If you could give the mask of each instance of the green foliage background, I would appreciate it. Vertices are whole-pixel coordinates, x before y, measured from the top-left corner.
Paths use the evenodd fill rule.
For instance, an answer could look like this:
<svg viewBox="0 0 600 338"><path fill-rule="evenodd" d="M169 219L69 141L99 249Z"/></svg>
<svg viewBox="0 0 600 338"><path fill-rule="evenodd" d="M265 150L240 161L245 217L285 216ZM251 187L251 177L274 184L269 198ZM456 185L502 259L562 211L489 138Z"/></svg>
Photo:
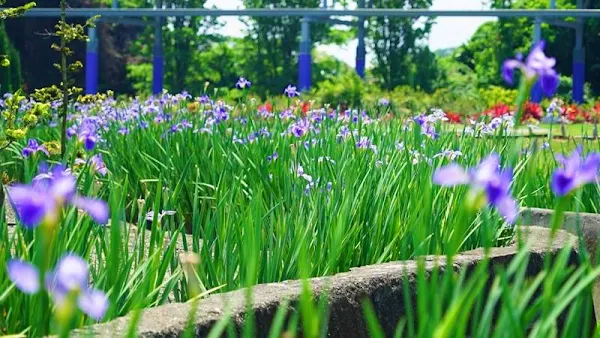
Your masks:
<svg viewBox="0 0 600 338"><path fill-rule="evenodd" d="M0 67L0 92L13 92L20 88L22 84L20 60L19 54L7 36L4 23L0 22L0 55L7 55L10 61L10 65L7 67Z"/></svg>
<svg viewBox="0 0 600 338"><path fill-rule="evenodd" d="M481 97L482 91L496 91L500 88L509 89L499 75L502 61L520 52L525 54L531 46L534 22L528 18L503 19L483 24L466 44L455 48L432 52L426 44L435 19L373 18L366 21L366 43L374 61L367 71L367 80L361 83L352 74L354 68L331 56L318 52L317 46L330 44L345 45L356 37L356 27L345 27L315 22L311 23L311 39L315 47L313 54L313 82L317 96L334 104L355 105L372 98L360 96L394 96L396 91L412 96L426 94L430 96L421 101L450 105L452 110L473 111L490 105L489 95ZM171 92L188 91L195 95L201 94L208 84L225 96L240 76L250 79L255 86L253 92L263 98L280 94L285 86L297 83L297 56L300 28L300 18L245 18L241 37L229 37L218 34L222 23L216 18L167 18L163 30L165 69L165 88ZM150 94L152 74L152 51L154 36L154 19L148 19L146 27L101 23L98 28L101 54L100 90L115 90L119 95ZM36 20L18 19L7 23L7 35L21 55L23 80L19 80L18 57L14 57L10 74L2 73L3 88L14 90L25 82L28 91L57 82L58 73L47 71L56 60L48 51L48 42L38 34L50 30L55 22L50 19ZM558 58L557 69L561 75L560 96L568 101L571 93L572 55L575 34L572 30L544 24L542 28L548 54ZM586 67L586 97L591 103L600 92L600 20L587 19L585 29ZM280 8L319 7L320 0L243 0L246 8ZM375 8L429 8L433 0L373 0L371 6ZM548 8L548 0L489 0L490 8ZM165 0L164 6L170 8L204 7L207 0ZM126 8L152 7L155 2L148 0L120 0L120 6ZM574 8L577 0L557 0L557 8ZM84 60L84 43L73 46L76 59ZM90 5L82 0L70 0L69 5L75 8ZM10 46L9 41L3 38L0 27L0 46ZM600 8L600 0L590 0L590 8ZM92 6L108 6L111 1L101 0ZM77 86L83 86L83 74L76 78ZM343 5L351 8L357 1L346 1ZM56 0L51 0L46 7L55 7ZM17 5L25 0L15 0Z"/></svg>

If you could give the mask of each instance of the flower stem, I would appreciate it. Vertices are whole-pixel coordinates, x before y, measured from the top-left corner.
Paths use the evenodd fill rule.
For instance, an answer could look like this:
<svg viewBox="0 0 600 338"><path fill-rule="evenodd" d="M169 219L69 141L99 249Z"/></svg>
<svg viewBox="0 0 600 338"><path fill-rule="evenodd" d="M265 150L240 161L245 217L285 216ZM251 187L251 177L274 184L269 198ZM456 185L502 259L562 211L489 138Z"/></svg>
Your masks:
<svg viewBox="0 0 600 338"><path fill-rule="evenodd" d="M67 65L66 42L66 38L63 31L60 36L61 64L61 69L62 81L61 86L62 92L61 123L61 156L64 160L66 152L66 134L67 124L68 102L68 72ZM60 0L60 25L66 25L66 0Z"/></svg>
<svg viewBox="0 0 600 338"><path fill-rule="evenodd" d="M553 238L558 230L564 222L565 212L569 205L572 198L571 194L561 197L557 200L551 223L551 238Z"/></svg>

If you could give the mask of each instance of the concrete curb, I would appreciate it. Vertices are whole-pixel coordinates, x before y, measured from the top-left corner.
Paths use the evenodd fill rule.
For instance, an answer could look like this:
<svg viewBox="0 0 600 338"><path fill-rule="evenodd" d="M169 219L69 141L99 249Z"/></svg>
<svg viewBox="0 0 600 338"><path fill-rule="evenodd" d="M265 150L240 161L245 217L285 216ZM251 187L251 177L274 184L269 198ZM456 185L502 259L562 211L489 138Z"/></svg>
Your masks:
<svg viewBox="0 0 600 338"><path fill-rule="evenodd" d="M590 254L592 258L595 258L600 239L600 214L588 213L583 213L567 212L566 211L562 229L578 237L580 230L583 235L586 248ZM523 223L523 225L529 226L533 225L545 227L550 227L552 218L553 210L551 209L533 208L524 208L521 212Z"/></svg>
<svg viewBox="0 0 600 338"><path fill-rule="evenodd" d="M600 214L590 213L586 213L566 212L562 229L578 237L580 233L583 238L583 242L589 254L592 261L598 265L597 259L599 254L597 251L600 246ZM523 224L528 226L532 225L550 227L553 213L553 209L531 208L523 208L521 212ZM595 280L593 291L593 301L596 318L600 318L600 278Z"/></svg>
<svg viewBox="0 0 600 338"><path fill-rule="evenodd" d="M405 314L403 285L407 281L411 291L416 292L417 261L402 261L355 268L349 272L337 274L333 276L309 279L314 294L321 294L326 291L329 313L328 337L369 337L364 320L361 301L367 297L371 300L386 335L391 336L399 319ZM246 291L244 289L210 296L200 301L195 322L195 336L202 337L206 336L216 322L228 312L237 331L241 329L246 311ZM267 336L270 325L278 308L285 300L289 300L292 308L299 298L302 286L300 281L286 281L286 282L258 285L252 289L257 337ZM543 262L546 255L555 256L561 248L572 247L570 263L577 264L578 239L565 231L559 231L554 241L550 242L548 229L533 226L523 228L521 237L528 243L531 254L527 271L527 276L534 276L543 269ZM178 337L184 332L191 305L184 304L170 304L145 310L140 319L137 336L142 337ZM131 319L131 314L106 323L95 325L76 331L73 336L85 336L116 337L125 336ZM494 276L494 266L505 265L519 252L515 243L510 246L490 249L489 256L491 260L490 276ZM466 268L468 272L485 257L482 248L457 254L454 259L453 269ZM442 269L448 268L445 257L439 256L428 256L424 258L426 270L431 271L436 265Z"/></svg>

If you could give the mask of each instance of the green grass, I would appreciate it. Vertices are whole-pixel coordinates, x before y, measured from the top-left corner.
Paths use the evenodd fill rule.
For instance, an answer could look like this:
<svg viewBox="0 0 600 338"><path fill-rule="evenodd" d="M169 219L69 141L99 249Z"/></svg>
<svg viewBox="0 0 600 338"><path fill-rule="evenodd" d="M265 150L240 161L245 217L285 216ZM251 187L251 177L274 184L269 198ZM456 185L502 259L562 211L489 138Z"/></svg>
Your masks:
<svg viewBox="0 0 600 338"><path fill-rule="evenodd" d="M134 309L158 305L169 301L169 295L178 301L188 299L187 289L175 248L176 238L187 232L193 236L184 249L199 253L198 275L206 289L233 290L241 287L302 277L330 275L358 266L412 258L427 254L446 254L482 246L502 245L512 238L512 230L493 209L485 208L475 213L467 204L468 187L448 189L433 185L431 179L434 169L451 162L435 155L445 150L461 150L463 154L456 162L471 168L492 152L500 153L504 166L515 166L515 178L512 189L521 206L553 208L556 200L548 184L555 166L555 152L568 152L575 147L575 140L553 141L551 149L539 150L532 139L496 137L477 138L444 132L439 139L429 139L412 126L406 131L401 120L370 122L361 118L356 123L326 118L301 138L288 134L292 121L261 117L251 103L233 108L231 119L215 125L212 134L193 131L206 125L207 114L187 111L187 102L164 106L165 112L173 115L172 122L154 123L155 114L144 115L141 119L110 120L101 135L105 140L92 153L101 153L110 172L105 178L90 171L87 166L74 166L75 157L90 157L74 139L68 144L69 165L78 173L81 191L109 200L112 212L111 224L137 224L144 230L146 212L174 209L177 215L153 222L149 228L136 235L133 245L128 244L132 226L99 227L73 210L66 210L62 224L57 228L50 261L55 262L61 252L71 251L90 259L94 253L92 279L96 286L109 292L111 307L106 320L122 315ZM0 310L9 314L0 318L0 328L17 333L35 323L37 312L31 310L28 298L13 288L5 274L0 274L0 290L11 290L0 295ZM19 227L10 237L2 220L0 267L12 256L33 259L39 235ZM1 168L17 181L30 182L44 155L26 159L21 156L22 142L10 147L2 156ZM589 185L568 205L568 209L597 212L598 185ZM31 136L43 141L57 140L55 128L38 128ZM168 133L169 127L186 119L195 126L175 133ZM259 136L252 142L238 143L235 138L244 138L265 129L271 136ZM130 102L103 103L122 111L131 109L137 104ZM356 143L363 137L368 138L378 150L357 148ZM343 140L337 136L345 125L357 132ZM598 150L598 141L581 140L586 151ZM101 115L102 103L85 108L92 114ZM297 173L299 164L312 179L313 185ZM512 156L512 149L534 149L531 153ZM141 120L149 123L149 129L138 128ZM131 131L126 136L118 132L125 126ZM267 160L275 151L280 156L274 161ZM49 323L42 331L53 331L54 324ZM90 323L89 319L81 317L78 324ZM233 116L248 118L244 124ZM302 266L302 256L311 263Z"/></svg>

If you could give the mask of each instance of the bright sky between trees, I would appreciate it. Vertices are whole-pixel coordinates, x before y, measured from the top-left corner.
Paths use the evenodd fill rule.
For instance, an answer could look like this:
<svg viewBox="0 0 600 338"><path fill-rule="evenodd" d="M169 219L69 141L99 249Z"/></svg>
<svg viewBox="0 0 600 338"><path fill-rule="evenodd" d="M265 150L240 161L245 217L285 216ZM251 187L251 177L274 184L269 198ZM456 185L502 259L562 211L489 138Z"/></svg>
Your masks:
<svg viewBox="0 0 600 338"><path fill-rule="evenodd" d="M435 50L456 47L466 42L482 23L493 20L493 18L482 18L478 17L474 18L464 17L442 17L437 19L436 23L432 29L429 41L430 49ZM481 0L434 0L431 9L442 10L475 10L484 8ZM340 59L349 64L354 65L355 54L357 42L358 41L354 40L343 46L332 45L322 46L318 46L318 50L335 56ZM244 35L245 26L237 17L224 17L219 20L226 25L218 31L224 35L240 37ZM243 8L242 0L208 0L205 7L210 7L214 6L221 9L232 9ZM371 58L368 52L367 57L367 63L370 63Z"/></svg>

